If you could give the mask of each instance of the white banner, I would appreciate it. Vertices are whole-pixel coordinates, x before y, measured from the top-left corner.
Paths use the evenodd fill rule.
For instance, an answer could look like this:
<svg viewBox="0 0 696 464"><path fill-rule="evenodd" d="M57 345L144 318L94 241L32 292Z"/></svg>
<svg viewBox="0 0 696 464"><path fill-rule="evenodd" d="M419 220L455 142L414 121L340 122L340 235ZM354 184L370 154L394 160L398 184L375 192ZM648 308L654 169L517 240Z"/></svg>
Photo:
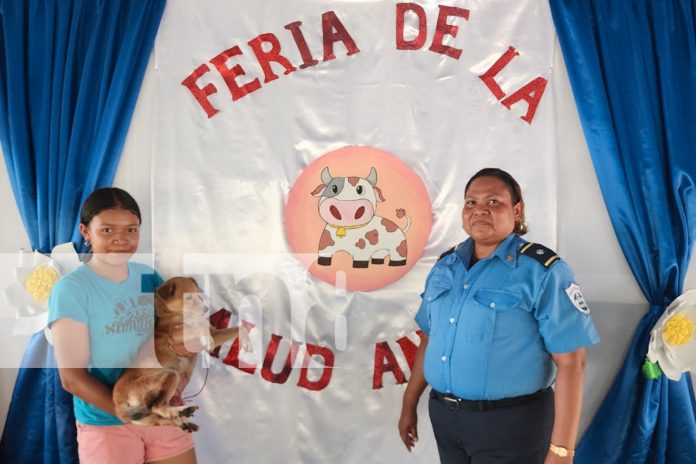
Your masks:
<svg viewBox="0 0 696 464"><path fill-rule="evenodd" d="M419 337L413 319L428 270L440 253L466 238L460 224L464 185L470 176L483 167L499 167L510 172L523 187L531 239L554 247L556 235L556 167L550 78L554 35L548 4L534 0L465 1L400 3L381 1L273 1L169 0L155 49L157 87L153 179L153 246L160 272L166 277L183 273L198 276L210 299L217 326L244 323L250 330L255 352L239 353L237 346L223 346L211 364L206 384L192 401L198 405L196 441L199 462L435 462L437 453L425 407L420 407L420 443L410 456L400 441L396 427L403 392ZM194 395L206 379L201 370L186 392Z"/></svg>

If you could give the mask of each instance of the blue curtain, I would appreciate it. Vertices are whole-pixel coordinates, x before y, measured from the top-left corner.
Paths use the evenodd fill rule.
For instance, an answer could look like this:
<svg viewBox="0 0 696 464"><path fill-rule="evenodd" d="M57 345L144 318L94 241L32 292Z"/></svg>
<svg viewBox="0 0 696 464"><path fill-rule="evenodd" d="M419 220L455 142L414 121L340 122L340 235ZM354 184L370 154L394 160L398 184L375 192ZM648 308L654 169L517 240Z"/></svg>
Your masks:
<svg viewBox="0 0 696 464"><path fill-rule="evenodd" d="M667 305L681 293L696 233L696 60L696 10L693 0L549 0L583 128L596 173L615 233L634 276L650 305L650 309L640 322L623 365L598 412L579 444L575 462L582 464L681 463L696 462L696 413L690 377L686 374L676 383L663 377L650 381L641 374L651 330Z"/></svg>
<svg viewBox="0 0 696 464"><path fill-rule="evenodd" d="M0 0L0 140L12 188L33 249L49 253L55 244L71 241L82 247L77 229L81 202L94 188L111 185L166 0ZM21 366L44 366L48 368L20 368L0 446L0 463L76 463L77 459L72 399L61 387L51 348L41 332L30 339Z"/></svg>

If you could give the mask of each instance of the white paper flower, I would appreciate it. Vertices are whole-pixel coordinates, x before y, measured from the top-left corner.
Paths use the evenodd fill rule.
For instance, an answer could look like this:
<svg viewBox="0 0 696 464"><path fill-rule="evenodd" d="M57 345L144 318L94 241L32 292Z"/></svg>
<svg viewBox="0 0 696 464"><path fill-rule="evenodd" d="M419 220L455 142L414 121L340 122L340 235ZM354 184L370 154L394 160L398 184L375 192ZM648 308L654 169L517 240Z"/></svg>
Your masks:
<svg viewBox="0 0 696 464"><path fill-rule="evenodd" d="M54 247L50 257L36 251L28 256L20 251L19 266L14 269L14 276L16 280L4 290L5 299L10 306L15 308L14 312L0 313L0 318L11 318L16 319L13 329L13 335L28 335L43 330L49 342L52 342L50 332L47 328L48 314L48 298L53 287L60 277L75 269L81 263L72 243L68 242Z"/></svg>
<svg viewBox="0 0 696 464"><path fill-rule="evenodd" d="M688 290L673 301L656 324L652 332L647 356L649 361L658 363L660 368L670 380L679 380L684 372L696 372L696 290Z"/></svg>

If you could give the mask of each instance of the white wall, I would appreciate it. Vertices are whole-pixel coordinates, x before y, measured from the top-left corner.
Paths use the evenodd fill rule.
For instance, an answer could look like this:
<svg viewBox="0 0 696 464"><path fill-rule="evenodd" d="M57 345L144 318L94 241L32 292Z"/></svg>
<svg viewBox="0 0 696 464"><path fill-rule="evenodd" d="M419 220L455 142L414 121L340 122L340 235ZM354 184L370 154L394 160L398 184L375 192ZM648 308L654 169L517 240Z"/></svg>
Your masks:
<svg viewBox="0 0 696 464"><path fill-rule="evenodd" d="M632 276L613 233L604 205L582 133L563 62L557 47L553 78L557 118L559 156L558 177L558 253L570 263L593 311L593 317L604 342L589 350L585 401L581 426L583 431L598 407L623 359L627 345L639 320L647 310L647 306ZM150 191L151 114L155 94L151 63L141 92L114 184L124 188L133 194L141 206L144 220L140 251L148 253L151 249L151 198ZM20 248L30 248L24 231L11 190L4 165L4 161L0 159L0 208L3 226L0 230L0 253L14 253ZM16 375L16 369L0 368L0 428L3 427ZM17 337L11 338L10 325L7 321L0 322L0 350L11 345L18 362L26 339ZM687 276L686 287L696 287L696 266L692 265ZM0 289L9 282L7 269L0 269Z"/></svg>

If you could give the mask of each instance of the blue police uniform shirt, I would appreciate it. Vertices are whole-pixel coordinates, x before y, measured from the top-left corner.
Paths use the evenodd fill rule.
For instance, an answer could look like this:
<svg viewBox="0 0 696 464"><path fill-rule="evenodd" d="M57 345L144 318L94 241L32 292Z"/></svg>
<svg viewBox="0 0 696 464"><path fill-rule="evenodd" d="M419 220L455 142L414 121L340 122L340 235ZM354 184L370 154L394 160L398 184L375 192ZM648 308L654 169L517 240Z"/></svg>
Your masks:
<svg viewBox="0 0 696 464"><path fill-rule="evenodd" d="M424 377L434 390L473 400L492 400L532 393L551 384L555 376L555 368L550 353L567 353L600 342L579 288L568 265L559 258L547 267L535 259L519 253L528 242L514 233L503 241L491 255L469 267L474 245L470 238L456 247L455 251L439 259L428 275L421 305L415 318L418 325L430 337L424 359Z"/></svg>

